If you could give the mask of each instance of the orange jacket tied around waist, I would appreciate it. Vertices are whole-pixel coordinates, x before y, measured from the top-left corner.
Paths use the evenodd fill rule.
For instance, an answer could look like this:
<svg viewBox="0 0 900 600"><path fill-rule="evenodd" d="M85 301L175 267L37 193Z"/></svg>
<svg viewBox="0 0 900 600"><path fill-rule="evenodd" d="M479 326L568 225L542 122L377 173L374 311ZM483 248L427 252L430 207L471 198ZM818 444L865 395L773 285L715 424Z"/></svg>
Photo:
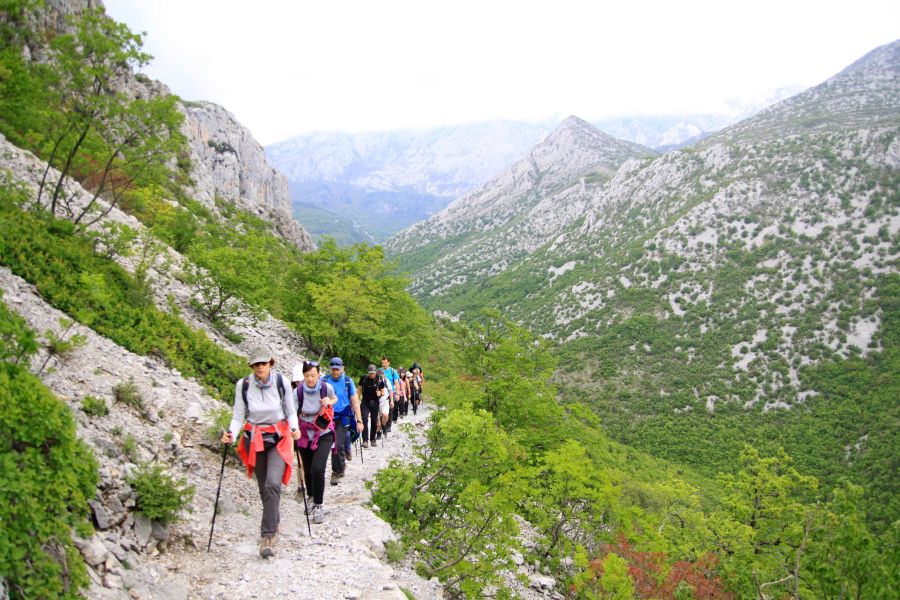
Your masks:
<svg viewBox="0 0 900 600"><path fill-rule="evenodd" d="M275 425L254 425L248 422L243 426L243 431L251 431L250 449L246 447L246 435L241 435L237 451L247 470L248 478L251 477L255 468L257 453L264 450L264 444L262 433L276 433L281 437L275 447L278 454L284 460L286 467L282 479L282 484L288 484L291 478L293 457L291 447L292 443L287 421L281 421Z"/></svg>

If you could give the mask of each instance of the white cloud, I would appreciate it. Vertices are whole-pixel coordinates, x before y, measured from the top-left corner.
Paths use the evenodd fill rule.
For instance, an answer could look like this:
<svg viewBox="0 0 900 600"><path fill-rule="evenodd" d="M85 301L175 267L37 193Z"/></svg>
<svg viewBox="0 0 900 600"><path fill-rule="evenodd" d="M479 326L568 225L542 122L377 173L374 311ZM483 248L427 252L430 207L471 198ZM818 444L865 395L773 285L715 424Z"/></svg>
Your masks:
<svg viewBox="0 0 900 600"><path fill-rule="evenodd" d="M236 114L264 144L310 130L363 130L422 127L493 118L530 118L573 113L589 119L624 114L714 110L730 98L747 96L788 85L812 85L832 75L878 45L896 40L900 23L900 3L876 0L847 3L815 2L632 2L613 5L606 2L524 2L338 1L325 2L260 0L256 2L212 0L105 0L109 14L138 31L147 30L146 47L156 58L147 72L187 99L207 99L221 104Z"/></svg>

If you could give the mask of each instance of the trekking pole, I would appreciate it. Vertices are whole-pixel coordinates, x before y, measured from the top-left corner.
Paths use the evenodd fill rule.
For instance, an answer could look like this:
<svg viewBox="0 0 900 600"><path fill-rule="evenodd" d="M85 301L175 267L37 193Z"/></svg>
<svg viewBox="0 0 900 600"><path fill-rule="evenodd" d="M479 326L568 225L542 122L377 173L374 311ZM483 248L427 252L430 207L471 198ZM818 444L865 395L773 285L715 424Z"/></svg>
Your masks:
<svg viewBox="0 0 900 600"><path fill-rule="evenodd" d="M302 465L302 461L298 450L295 445L295 454L298 464L298 471L299 489L302 494L304 505L304 510L308 527L309 535L311 538L311 526L310 524L308 507L304 481L305 481L304 472Z"/></svg>
<svg viewBox="0 0 900 600"><path fill-rule="evenodd" d="M357 438L357 446L359 454L361 460L361 464L365 465L364 464L363 446L362 445L361 438Z"/></svg>
<svg viewBox="0 0 900 600"><path fill-rule="evenodd" d="M208 543L207 552L210 552L213 535L214 527L218 510L218 506L226 461L229 444L225 443L223 447L222 461L220 471L216 497L214 505L214 509L212 518L210 534Z"/></svg>

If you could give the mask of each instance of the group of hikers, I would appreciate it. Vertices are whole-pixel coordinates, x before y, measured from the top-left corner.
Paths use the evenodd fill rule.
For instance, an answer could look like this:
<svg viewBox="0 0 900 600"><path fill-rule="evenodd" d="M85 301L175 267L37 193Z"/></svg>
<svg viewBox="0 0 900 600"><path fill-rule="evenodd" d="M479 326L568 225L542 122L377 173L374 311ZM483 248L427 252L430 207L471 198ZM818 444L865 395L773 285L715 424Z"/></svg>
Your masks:
<svg viewBox="0 0 900 600"><path fill-rule="evenodd" d="M365 374L356 383L345 373L343 360L336 356L329 361L329 373L322 373L318 362L309 360L295 366L288 386L282 375L274 370L275 360L269 349L260 347L252 350L247 361L253 373L237 381L232 419L229 428L222 434L221 443L230 445L239 438L237 451L250 476L255 474L262 503L260 557L274 557L280 519L281 486L290 482L296 454L303 476L304 493L311 497L312 509L307 514L317 524L324 522L325 477L329 453L331 457L331 485L337 485L345 474L348 462L353 460L353 442L360 438L362 448L378 447L379 440L387 438L393 424L408 414L410 407L415 415L421 403L425 374L416 362L408 369L394 369L388 356L381 356L381 369L370 363Z"/></svg>

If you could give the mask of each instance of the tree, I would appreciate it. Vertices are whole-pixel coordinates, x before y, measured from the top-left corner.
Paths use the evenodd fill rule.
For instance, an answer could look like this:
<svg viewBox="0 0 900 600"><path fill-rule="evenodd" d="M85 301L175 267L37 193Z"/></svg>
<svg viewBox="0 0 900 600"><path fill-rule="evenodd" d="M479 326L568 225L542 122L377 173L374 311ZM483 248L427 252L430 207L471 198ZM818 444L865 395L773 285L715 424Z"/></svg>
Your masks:
<svg viewBox="0 0 900 600"><path fill-rule="evenodd" d="M791 458L780 448L774 456L764 457L753 447L745 446L740 456L740 468L737 473L720 475L719 480L723 488L724 514L719 514L714 527L718 535L718 542L728 558L722 563L738 594L751 594L761 598L768 598L779 590L798 599L804 583L801 576L802 556L809 542L814 507L806 503L813 495L819 484L815 478L801 475L791 465Z"/></svg>
<svg viewBox="0 0 900 600"><path fill-rule="evenodd" d="M59 212L76 224L86 228L106 216L127 191L138 185L167 180L167 164L186 143L179 129L184 117L176 108L176 96L150 94L146 97L134 97L133 72L152 58L141 50L142 37L103 14L102 9L90 9L72 20L73 32L59 35L50 40L48 61L30 64L4 55L7 74L3 81L2 102L13 110L17 123L6 123L7 128L14 129L16 141L22 142L47 161L35 201L35 205L45 205L54 216ZM69 176L78 179L93 195L85 202L76 201L77 194L67 185ZM97 208L100 197L108 201L105 208Z"/></svg>

